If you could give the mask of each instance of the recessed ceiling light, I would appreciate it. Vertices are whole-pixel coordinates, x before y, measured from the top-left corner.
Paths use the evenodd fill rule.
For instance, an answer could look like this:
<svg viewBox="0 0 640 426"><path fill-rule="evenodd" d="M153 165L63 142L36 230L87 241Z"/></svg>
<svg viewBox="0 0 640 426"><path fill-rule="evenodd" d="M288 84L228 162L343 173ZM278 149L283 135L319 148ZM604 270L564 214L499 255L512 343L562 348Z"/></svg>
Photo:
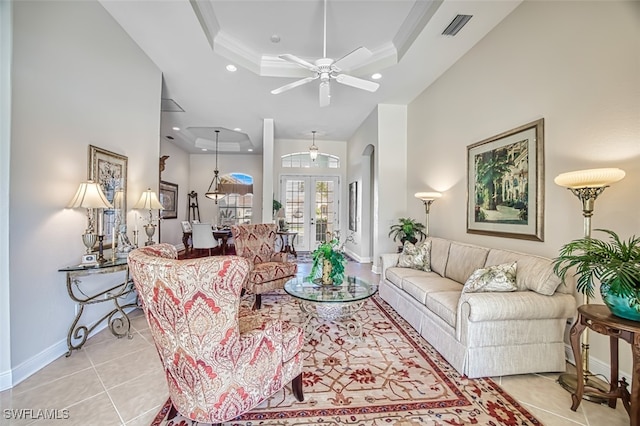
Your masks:
<svg viewBox="0 0 640 426"><path fill-rule="evenodd" d="M172 129L175 131L180 131L180 127L173 127Z"/></svg>
<svg viewBox="0 0 640 426"><path fill-rule="evenodd" d="M276 34L273 34L270 38L271 42L274 43L279 43L281 40L280 36Z"/></svg>
<svg viewBox="0 0 640 426"><path fill-rule="evenodd" d="M253 152L253 149L249 148L248 151L249 152Z"/></svg>
<svg viewBox="0 0 640 426"><path fill-rule="evenodd" d="M383 76L379 73L374 73L371 77L372 79L377 80L381 79L382 77Z"/></svg>
<svg viewBox="0 0 640 426"><path fill-rule="evenodd" d="M230 64L226 66L226 68L229 72L233 72L237 71L237 67L235 65L231 64Z"/></svg>
<svg viewBox="0 0 640 426"><path fill-rule="evenodd" d="M237 127L233 129L234 131L239 132L242 130L241 128Z"/></svg>
<svg viewBox="0 0 640 426"><path fill-rule="evenodd" d="M205 148L200 149L203 151L207 151L207 149Z"/></svg>

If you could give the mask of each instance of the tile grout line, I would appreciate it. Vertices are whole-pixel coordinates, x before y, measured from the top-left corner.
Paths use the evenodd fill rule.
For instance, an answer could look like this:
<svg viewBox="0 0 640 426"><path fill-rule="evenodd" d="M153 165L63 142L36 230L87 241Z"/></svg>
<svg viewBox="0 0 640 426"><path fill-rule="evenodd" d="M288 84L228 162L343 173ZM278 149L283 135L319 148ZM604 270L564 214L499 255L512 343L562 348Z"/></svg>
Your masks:
<svg viewBox="0 0 640 426"><path fill-rule="evenodd" d="M547 413L571 422L581 426L589 426L586 414L582 408L580 411L585 421L584 423L581 423L574 420L568 418L562 415L546 409L539 407L536 405L529 403L522 402L521 404L523 404L536 409L539 410L543 411Z"/></svg>
<svg viewBox="0 0 640 426"><path fill-rule="evenodd" d="M95 374L100 382L100 383L103 388L105 393L109 399L109 400L117 415L120 420L120 425L124 425L125 423L119 411L107 389L100 375L97 370L93 361L89 355L88 353L87 355L88 357ZM118 359L120 357L118 357L114 359Z"/></svg>

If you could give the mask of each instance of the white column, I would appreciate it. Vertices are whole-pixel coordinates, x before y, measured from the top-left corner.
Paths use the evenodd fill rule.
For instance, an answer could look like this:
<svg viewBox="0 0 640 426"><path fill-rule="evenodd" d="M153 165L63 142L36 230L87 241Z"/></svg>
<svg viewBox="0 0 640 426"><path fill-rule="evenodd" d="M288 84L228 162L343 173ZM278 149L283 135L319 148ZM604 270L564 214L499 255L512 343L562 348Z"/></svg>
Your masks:
<svg viewBox="0 0 640 426"><path fill-rule="evenodd" d="M262 215L262 223L273 223L273 210L274 182L274 119L264 119L263 126L263 172Z"/></svg>

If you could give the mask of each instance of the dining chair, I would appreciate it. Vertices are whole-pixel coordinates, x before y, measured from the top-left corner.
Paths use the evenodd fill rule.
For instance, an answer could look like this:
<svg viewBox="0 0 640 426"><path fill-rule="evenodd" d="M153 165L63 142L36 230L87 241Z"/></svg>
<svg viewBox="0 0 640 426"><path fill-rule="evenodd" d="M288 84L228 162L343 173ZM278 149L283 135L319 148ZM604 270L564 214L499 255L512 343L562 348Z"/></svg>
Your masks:
<svg viewBox="0 0 640 426"><path fill-rule="evenodd" d="M210 257L212 254L211 249L218 246L218 241L214 237L212 228L211 224L207 223L193 223L192 226L192 241L193 249L208 249Z"/></svg>

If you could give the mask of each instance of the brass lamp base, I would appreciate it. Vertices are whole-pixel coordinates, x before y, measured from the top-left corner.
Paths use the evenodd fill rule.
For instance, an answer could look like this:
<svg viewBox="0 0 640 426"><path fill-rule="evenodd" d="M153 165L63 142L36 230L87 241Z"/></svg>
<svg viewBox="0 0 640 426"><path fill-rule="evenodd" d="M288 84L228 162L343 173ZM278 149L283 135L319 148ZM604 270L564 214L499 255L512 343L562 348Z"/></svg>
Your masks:
<svg viewBox="0 0 640 426"><path fill-rule="evenodd" d="M575 374L567 373L560 375L557 381L563 388L572 394L576 394L578 376ZM585 385L594 388L604 393L609 392L610 388L607 383L588 373L585 381ZM583 393L582 399L596 403L601 404L609 402L609 399L595 393L589 389L585 389Z"/></svg>

